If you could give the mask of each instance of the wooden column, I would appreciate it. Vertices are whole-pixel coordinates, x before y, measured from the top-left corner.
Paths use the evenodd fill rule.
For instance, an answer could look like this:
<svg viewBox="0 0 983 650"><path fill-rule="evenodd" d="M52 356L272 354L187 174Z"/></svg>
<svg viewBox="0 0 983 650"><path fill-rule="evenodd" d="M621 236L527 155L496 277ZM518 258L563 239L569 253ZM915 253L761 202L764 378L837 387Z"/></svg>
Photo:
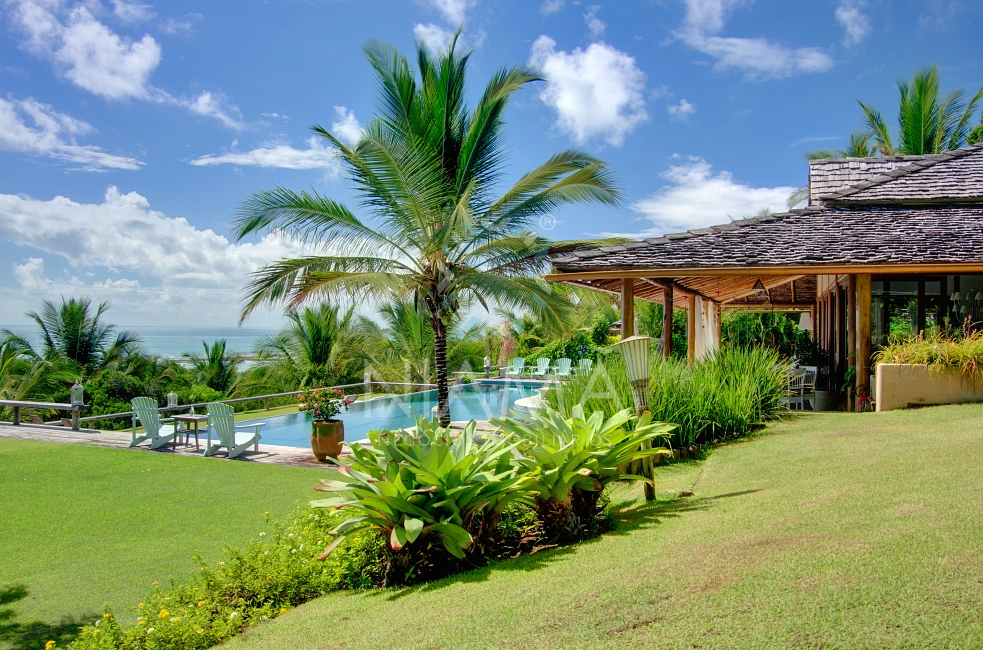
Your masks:
<svg viewBox="0 0 983 650"><path fill-rule="evenodd" d="M832 342L834 346L834 365L838 371L842 371L843 367L843 363L840 357L841 343L843 332L841 331L842 315L842 307L840 297L840 287L837 279L834 286L833 313L833 319Z"/></svg>
<svg viewBox="0 0 983 650"><path fill-rule="evenodd" d="M716 315L716 341L718 350L721 346L722 330L722 307L720 303L715 302L713 303Z"/></svg>
<svg viewBox="0 0 983 650"><path fill-rule="evenodd" d="M818 326L817 319L817 306L813 305L810 309L810 314L812 329L809 333L810 338L814 341L818 341L819 339L817 335Z"/></svg>
<svg viewBox="0 0 983 650"><path fill-rule="evenodd" d="M858 325L856 337L857 361L857 373L856 378L857 386L863 385L867 387L868 394L871 390L870 382L871 334L871 306L872 301L871 292L871 274L857 274L856 279L856 306L858 314Z"/></svg>
<svg viewBox="0 0 983 650"><path fill-rule="evenodd" d="M633 292L634 280L631 278L623 278L621 288L621 323L622 339L634 336L634 296Z"/></svg>
<svg viewBox="0 0 983 650"><path fill-rule="evenodd" d="M856 274L848 274L846 309L847 323L847 352L846 367L849 368L856 366L856 335L857 325ZM851 398L848 402L848 411L854 411L855 400ZM855 378L854 389L856 386L856 376Z"/></svg>
<svg viewBox="0 0 983 650"><path fill-rule="evenodd" d="M687 338L687 359L690 364L694 364L696 359L695 354L696 324L696 296L691 294L688 298Z"/></svg>
<svg viewBox="0 0 983 650"><path fill-rule="evenodd" d="M664 299L663 301L664 309L663 329L664 353L666 359L670 358L672 349L672 324L674 307L673 300L673 285L671 281L662 282Z"/></svg>

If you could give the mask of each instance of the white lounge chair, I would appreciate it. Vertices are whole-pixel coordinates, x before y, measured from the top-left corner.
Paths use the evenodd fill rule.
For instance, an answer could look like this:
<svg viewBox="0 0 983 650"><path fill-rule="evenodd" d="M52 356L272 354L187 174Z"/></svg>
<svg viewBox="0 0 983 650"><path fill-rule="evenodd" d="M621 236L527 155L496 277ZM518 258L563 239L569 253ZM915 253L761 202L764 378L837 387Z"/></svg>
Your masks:
<svg viewBox="0 0 983 650"><path fill-rule="evenodd" d="M531 372L532 376L543 378L545 378L549 371L550 363L551 360L547 358L538 358L537 361L537 369Z"/></svg>
<svg viewBox="0 0 983 650"><path fill-rule="evenodd" d="M572 361L568 358L560 358L557 362L556 377L569 377L571 374L571 367Z"/></svg>
<svg viewBox="0 0 983 650"><path fill-rule="evenodd" d="M785 398L786 408L791 409L796 405L803 410L805 402L804 395L804 384L806 376L806 370L803 368L794 368L789 373L787 380L787 397Z"/></svg>
<svg viewBox="0 0 983 650"><path fill-rule="evenodd" d="M207 434L207 443L203 456L210 456L223 447L228 449L228 458L234 458L251 445L258 452L258 443L261 438L259 431L266 423L253 423L241 425L236 425L234 421L234 411L231 406L223 403L214 402L207 404L208 425ZM217 443L211 444L213 433L217 439ZM244 433L251 429L253 433Z"/></svg>
<svg viewBox="0 0 983 650"><path fill-rule="evenodd" d="M579 366L578 366L580 374L590 374L593 364L593 359L583 358L579 362Z"/></svg>
<svg viewBox="0 0 983 650"><path fill-rule="evenodd" d="M525 358L520 357L512 359L511 368L506 370L506 377L510 377L513 376L521 378L524 372L525 364Z"/></svg>
<svg viewBox="0 0 983 650"><path fill-rule="evenodd" d="M133 412L132 421L132 438L129 447L133 447L146 440L151 440L151 449L156 449L173 440L176 435L175 426L171 424L169 432L165 433L164 423L174 421L170 418L160 418L157 401L149 397L137 397L130 400ZM137 435L136 429L138 420L144 431L144 435Z"/></svg>

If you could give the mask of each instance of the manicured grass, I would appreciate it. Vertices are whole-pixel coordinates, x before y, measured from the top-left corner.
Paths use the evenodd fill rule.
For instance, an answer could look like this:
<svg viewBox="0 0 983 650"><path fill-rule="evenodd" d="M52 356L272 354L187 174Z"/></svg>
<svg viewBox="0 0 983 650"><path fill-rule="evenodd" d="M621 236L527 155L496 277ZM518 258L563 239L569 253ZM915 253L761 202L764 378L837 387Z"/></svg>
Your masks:
<svg viewBox="0 0 983 650"><path fill-rule="evenodd" d="M399 590L328 594L228 643L232 649L408 647L414 648L978 648L983 637L983 426L983 406L971 405L874 414L805 414L772 426L756 437L718 449L702 465L693 497L649 506L637 501L620 501L621 530L584 544L517 559L432 584ZM666 482L678 482L698 467L687 464Z"/></svg>
<svg viewBox="0 0 983 650"><path fill-rule="evenodd" d="M195 552L214 560L225 544L240 545L264 529L265 511L279 518L313 494L312 488L327 471L224 460L180 457L134 450L121 450L0 438L0 631L0 648L39 648L99 616L105 603L129 619L130 609L150 590L152 581L182 580L189 575Z"/></svg>

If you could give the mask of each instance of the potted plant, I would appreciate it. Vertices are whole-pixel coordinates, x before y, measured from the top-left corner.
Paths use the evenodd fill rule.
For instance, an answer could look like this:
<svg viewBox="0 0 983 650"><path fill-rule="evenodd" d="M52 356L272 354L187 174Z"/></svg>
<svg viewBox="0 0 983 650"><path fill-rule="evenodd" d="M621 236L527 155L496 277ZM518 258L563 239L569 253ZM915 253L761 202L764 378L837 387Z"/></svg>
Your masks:
<svg viewBox="0 0 983 650"><path fill-rule="evenodd" d="M350 401L339 389L325 389L316 391L306 390L299 398L301 410L311 413L313 418L311 438L311 445L314 456L319 462L325 462L329 456L335 459L341 454L344 437L344 425L342 420L333 418L343 410L347 411Z"/></svg>

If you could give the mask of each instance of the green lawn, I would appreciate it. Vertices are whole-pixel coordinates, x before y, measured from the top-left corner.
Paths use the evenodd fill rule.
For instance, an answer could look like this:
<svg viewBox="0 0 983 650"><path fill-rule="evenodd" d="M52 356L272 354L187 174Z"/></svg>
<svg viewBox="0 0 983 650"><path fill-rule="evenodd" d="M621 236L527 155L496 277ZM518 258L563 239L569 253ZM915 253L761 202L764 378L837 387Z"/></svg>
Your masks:
<svg viewBox="0 0 983 650"><path fill-rule="evenodd" d="M41 648L46 640L76 631L78 624L94 620L107 603L128 619L131 607L149 591L151 582L189 576L194 552L215 559L225 544L240 545L263 530L266 510L279 517L307 498L323 471L226 460L179 457L133 450L120 450L0 438L0 648Z"/></svg>
<svg viewBox="0 0 983 650"><path fill-rule="evenodd" d="M621 504L621 530L591 542L519 559L439 582L400 590L329 594L231 641L232 649L377 648L980 648L983 629L983 406L969 405L875 414L808 414L770 427L758 437L718 449L702 465L688 464L665 476L661 489L695 482L695 497L647 506L635 501Z"/></svg>

